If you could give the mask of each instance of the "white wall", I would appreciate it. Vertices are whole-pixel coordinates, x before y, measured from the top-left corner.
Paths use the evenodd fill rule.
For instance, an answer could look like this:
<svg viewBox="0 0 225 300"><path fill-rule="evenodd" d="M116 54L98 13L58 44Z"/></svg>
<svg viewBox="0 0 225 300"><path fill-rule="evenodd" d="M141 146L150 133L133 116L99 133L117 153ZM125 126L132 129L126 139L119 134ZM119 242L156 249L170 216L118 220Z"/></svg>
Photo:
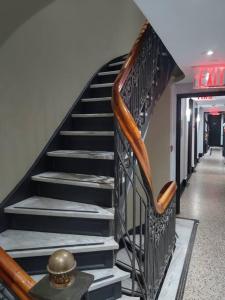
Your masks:
<svg viewBox="0 0 225 300"><path fill-rule="evenodd" d="M198 154L203 154L203 134L204 118L204 113L202 108L199 108L199 113L198 111L200 119L200 120L198 124Z"/></svg>
<svg viewBox="0 0 225 300"><path fill-rule="evenodd" d="M145 142L148 150L153 177L153 183L154 191L155 197L164 185L166 183L170 180L170 172L171 174L170 165L170 126L171 120L170 109L171 111L170 104L171 106L170 100L173 87L170 83L157 103L154 109L153 114L151 117L148 131L145 138Z"/></svg>
<svg viewBox="0 0 225 300"><path fill-rule="evenodd" d="M192 120L192 166L194 169L195 165L195 125L196 127L195 118L195 107L196 109L198 105L197 104L194 100L193 102L193 104L192 117L193 115Z"/></svg>
<svg viewBox="0 0 225 300"><path fill-rule="evenodd" d="M144 17L131 0L84 0L80 1L68 0L57 0L39 12L20 27L3 45L0 49L0 138L1 142L0 153L0 202L7 195L23 176L30 167L49 139L52 134L92 75L100 67L109 60L129 51L144 21Z"/></svg>
<svg viewBox="0 0 225 300"><path fill-rule="evenodd" d="M223 131L224 118L224 114L222 114L221 117L221 142L220 142L222 146L223 144L223 135L224 129Z"/></svg>
<svg viewBox="0 0 225 300"><path fill-rule="evenodd" d="M187 170L188 150L188 123L187 116L186 112L189 106L189 99L182 99L181 102L181 139L180 143L181 147L180 152L180 182L181 184L183 180L187 179Z"/></svg>

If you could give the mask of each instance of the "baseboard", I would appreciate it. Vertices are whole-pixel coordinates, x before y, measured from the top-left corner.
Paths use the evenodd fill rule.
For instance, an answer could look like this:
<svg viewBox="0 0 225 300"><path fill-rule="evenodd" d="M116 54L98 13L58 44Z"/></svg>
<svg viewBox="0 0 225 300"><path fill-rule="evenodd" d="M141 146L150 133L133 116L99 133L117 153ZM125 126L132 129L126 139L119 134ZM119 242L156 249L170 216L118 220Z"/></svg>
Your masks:
<svg viewBox="0 0 225 300"><path fill-rule="evenodd" d="M183 298L184 293L185 289L188 272L189 267L193 250L195 238L196 237L197 229L199 222L198 220L193 219L194 223L194 227L193 227L190 240L188 249L185 260L183 268L182 275L180 279L179 285L176 297L176 300L182 300Z"/></svg>

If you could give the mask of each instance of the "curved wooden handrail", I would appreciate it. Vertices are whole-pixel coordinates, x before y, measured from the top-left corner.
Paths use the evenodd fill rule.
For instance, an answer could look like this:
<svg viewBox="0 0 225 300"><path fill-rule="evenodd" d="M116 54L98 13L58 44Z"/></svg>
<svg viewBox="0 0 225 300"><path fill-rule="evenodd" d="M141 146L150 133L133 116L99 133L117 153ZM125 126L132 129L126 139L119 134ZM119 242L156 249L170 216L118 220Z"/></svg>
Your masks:
<svg viewBox="0 0 225 300"><path fill-rule="evenodd" d="M141 134L133 117L127 107L121 95L121 91L136 60L144 40L144 34L150 25L147 21L143 26L140 33L119 74L118 75L114 84L113 90L112 107L116 118L124 135L130 144L139 164L142 173L146 182L148 189L153 190L152 185L152 175L149 158L145 144L142 138ZM153 204L155 211L159 214L163 214L172 200L175 194L177 187L176 182L168 182L163 188L156 199L153 199Z"/></svg>
<svg viewBox="0 0 225 300"><path fill-rule="evenodd" d="M18 285L15 284L11 278L7 276L4 272L0 270L0 277L2 280L6 285L9 289L10 290L14 292L14 293L19 299L24 300L31 300L31 298L21 290L18 286Z"/></svg>
<svg viewBox="0 0 225 300"><path fill-rule="evenodd" d="M6 284L19 298L20 299L24 300L28 300L32 299L27 295L30 290L36 283L16 262L15 262L0 246L0 277Z"/></svg>

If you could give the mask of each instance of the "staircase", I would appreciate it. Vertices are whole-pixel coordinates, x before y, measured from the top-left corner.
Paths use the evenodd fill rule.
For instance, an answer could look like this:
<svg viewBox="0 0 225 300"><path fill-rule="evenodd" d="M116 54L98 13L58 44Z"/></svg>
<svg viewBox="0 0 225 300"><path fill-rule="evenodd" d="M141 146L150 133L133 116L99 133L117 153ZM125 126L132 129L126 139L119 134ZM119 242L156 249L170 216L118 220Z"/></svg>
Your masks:
<svg viewBox="0 0 225 300"><path fill-rule="evenodd" d="M93 274L95 279L89 290L88 299L102 300L109 299L128 299L121 294L121 282L129 278L130 274L121 270L115 266L115 252L119 247L114 238L114 203L113 199L114 189L114 117L111 106L112 89L114 82L124 61L124 57L119 57L100 69L91 80L40 156L23 179L4 202L3 223L1 224L4 229L0 234L0 244L23 268L37 280L41 279L46 271L46 267L49 256L57 249L63 248L73 252L78 264L78 269ZM140 299L130 297L130 299Z"/></svg>
<svg viewBox="0 0 225 300"><path fill-rule="evenodd" d="M88 290L88 300L96 299L100 300L131 299L157 300L176 244L175 227L175 204L176 182L170 181L165 184L156 198L153 193L152 175L148 153L142 137L146 131L154 107L171 79L175 81L183 78L183 74L150 24L145 23L126 61L125 55L111 61L100 69L91 79L38 158L22 180L1 204L0 233L0 244L36 281L44 277L49 256L57 249L67 249L75 255L78 269L94 275L94 282ZM0 287L0 295L4 295L5 290Z"/></svg>

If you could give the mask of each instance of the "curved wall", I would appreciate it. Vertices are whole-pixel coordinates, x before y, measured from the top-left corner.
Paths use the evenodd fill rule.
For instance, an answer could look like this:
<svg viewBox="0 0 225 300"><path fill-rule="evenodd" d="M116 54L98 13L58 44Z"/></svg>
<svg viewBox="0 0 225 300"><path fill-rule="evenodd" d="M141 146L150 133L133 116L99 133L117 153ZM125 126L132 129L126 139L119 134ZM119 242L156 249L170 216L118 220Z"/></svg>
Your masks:
<svg viewBox="0 0 225 300"><path fill-rule="evenodd" d="M0 150L0 201L2 201L5 197L25 174L45 145L54 131L65 115L93 73L101 66L109 60L129 51L144 21L144 17L131 0L65 0L67 1L57 0L39 12L20 27L3 45L0 49L0 139L1 143Z"/></svg>

